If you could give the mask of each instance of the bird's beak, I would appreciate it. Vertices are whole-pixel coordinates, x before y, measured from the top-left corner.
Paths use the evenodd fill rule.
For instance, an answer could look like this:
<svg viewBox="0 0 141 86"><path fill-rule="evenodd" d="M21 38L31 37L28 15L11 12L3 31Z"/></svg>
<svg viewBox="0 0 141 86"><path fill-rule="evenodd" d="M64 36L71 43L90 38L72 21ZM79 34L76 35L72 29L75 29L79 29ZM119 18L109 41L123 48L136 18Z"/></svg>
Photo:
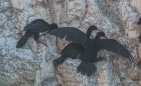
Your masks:
<svg viewBox="0 0 141 86"><path fill-rule="evenodd" d="M45 32L39 33L40 36L45 34L49 32L47 31Z"/></svg>

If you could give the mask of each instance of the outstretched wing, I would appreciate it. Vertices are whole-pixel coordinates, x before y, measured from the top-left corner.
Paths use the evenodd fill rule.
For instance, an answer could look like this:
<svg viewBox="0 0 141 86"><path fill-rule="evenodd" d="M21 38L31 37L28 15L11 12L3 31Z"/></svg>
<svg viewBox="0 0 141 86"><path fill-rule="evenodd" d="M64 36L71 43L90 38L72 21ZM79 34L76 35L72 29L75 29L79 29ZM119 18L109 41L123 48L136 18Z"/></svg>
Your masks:
<svg viewBox="0 0 141 86"><path fill-rule="evenodd" d="M25 31L38 32L43 32L48 31L50 26L49 25L47 22L42 19L39 19L35 20L26 25L24 28Z"/></svg>
<svg viewBox="0 0 141 86"><path fill-rule="evenodd" d="M133 61L133 57L129 51L121 44L117 41L113 39L103 39L99 41L99 46L98 46L100 51L100 49L105 49L112 52L116 53L130 60L131 61Z"/></svg>
<svg viewBox="0 0 141 86"><path fill-rule="evenodd" d="M76 28L72 27L60 27L62 28L58 28L49 32L52 36L53 35L60 37L61 39L65 37L67 38L64 38L68 41L72 41L78 43L82 43L80 44L84 45L84 42L89 39L86 35L85 33L84 33L80 30Z"/></svg>

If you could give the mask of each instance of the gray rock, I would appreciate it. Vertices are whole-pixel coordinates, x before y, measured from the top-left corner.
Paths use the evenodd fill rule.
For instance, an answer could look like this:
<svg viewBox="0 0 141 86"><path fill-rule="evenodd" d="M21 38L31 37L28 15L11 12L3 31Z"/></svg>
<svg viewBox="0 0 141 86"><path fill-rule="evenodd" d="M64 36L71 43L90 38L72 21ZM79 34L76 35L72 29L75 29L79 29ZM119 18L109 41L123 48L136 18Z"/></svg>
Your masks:
<svg viewBox="0 0 141 86"><path fill-rule="evenodd" d="M115 39L124 45L131 53L136 60L140 61L141 55L140 43L137 38L141 32L140 27L136 25L139 18L141 10L139 8L141 5L139 0L136 2L133 0L33 0L28 0L24 1L20 0L0 0L0 86L60 86L106 86L141 86L141 79L140 74L141 76L140 68L134 64L130 64L128 60L120 56L107 51L100 51L99 56L103 56L108 59L95 64L97 67L97 72L93 76L89 77L84 76L76 72L77 67L81 61L77 59L75 60L71 59L67 59L64 63L56 68L54 68L52 64L52 60L59 57L60 52L69 42L57 38L48 34L43 35L42 38L46 39L48 47L46 47L39 43L35 41L33 37L29 38L25 46L19 49L15 47L18 41L24 33L22 30L25 25L32 21L36 19L42 18L49 23L56 22L60 27L67 26L71 26L76 27L85 32L89 26L94 24L101 30L105 32L107 37ZM91 35L94 37L96 33L95 32ZM56 39L57 41L57 47L56 44Z"/></svg>

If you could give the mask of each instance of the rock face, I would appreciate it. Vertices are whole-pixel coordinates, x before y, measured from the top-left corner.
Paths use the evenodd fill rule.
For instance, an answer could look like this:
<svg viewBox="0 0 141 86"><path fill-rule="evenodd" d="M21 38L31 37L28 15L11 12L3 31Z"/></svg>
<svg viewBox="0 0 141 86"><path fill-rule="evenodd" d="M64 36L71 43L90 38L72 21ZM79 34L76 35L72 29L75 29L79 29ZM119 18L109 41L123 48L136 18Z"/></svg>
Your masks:
<svg viewBox="0 0 141 86"><path fill-rule="evenodd" d="M134 63L132 64L126 59L120 56L107 51L100 51L99 56L103 56L108 59L94 64L97 66L97 72L93 76L89 77L84 76L76 72L76 67L80 64L80 60L67 59L64 63L56 68L54 68L52 64L52 60L59 57L61 51L69 42L60 39L55 37L48 34L43 35L42 38L46 39L48 47L46 47L41 44L37 42L31 36L28 40L25 46L19 49L15 47L17 42L21 37L24 33L22 30L25 25L32 21L36 19L42 18L49 23L56 22L60 27L67 26L71 26L76 27L80 29L85 32L89 26L93 24L97 26L101 30L105 32L107 37L115 39L124 45L131 53L135 59L135 63L136 62L141 59L141 45L138 39L138 37L141 32L141 27L136 25L141 13L141 0L0 0L0 86L61 86L59 85L66 86L141 86L141 67ZM96 36L94 32L92 36ZM57 41L57 47L56 44L56 39Z"/></svg>

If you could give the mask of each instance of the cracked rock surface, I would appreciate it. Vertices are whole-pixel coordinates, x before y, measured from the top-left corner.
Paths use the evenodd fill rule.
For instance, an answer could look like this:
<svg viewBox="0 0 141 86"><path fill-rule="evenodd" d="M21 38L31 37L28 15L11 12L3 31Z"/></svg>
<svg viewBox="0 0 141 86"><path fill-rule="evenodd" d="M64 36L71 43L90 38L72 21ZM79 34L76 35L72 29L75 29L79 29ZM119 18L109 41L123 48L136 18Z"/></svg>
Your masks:
<svg viewBox="0 0 141 86"><path fill-rule="evenodd" d="M0 86L141 86L141 65L137 66L135 62L141 61L141 43L139 42L138 37L141 33L141 26L137 26L136 24L138 20L141 15L141 0L0 0ZM100 30L105 32L106 36L109 38L115 39L124 45L131 53L135 59L135 61L132 65L129 60L116 54L103 50L101 50L98 56L104 56L107 60L102 61L95 64L97 68L97 72L93 75L89 77L82 75L76 71L77 66L80 64L81 60L75 59L68 59L61 65L56 68L54 68L51 61L60 56L60 52L69 42L63 40L51 35L47 33L41 36L41 37L47 41L48 48L39 43L35 41L33 37L30 37L24 47L16 49L17 40L18 41L24 33L22 30L25 25L34 20L39 18L43 19L49 23L57 23L59 27L68 26L74 27L78 28L84 32L86 32L87 28L91 25L96 25ZM96 33L94 31L92 35L94 37Z"/></svg>

